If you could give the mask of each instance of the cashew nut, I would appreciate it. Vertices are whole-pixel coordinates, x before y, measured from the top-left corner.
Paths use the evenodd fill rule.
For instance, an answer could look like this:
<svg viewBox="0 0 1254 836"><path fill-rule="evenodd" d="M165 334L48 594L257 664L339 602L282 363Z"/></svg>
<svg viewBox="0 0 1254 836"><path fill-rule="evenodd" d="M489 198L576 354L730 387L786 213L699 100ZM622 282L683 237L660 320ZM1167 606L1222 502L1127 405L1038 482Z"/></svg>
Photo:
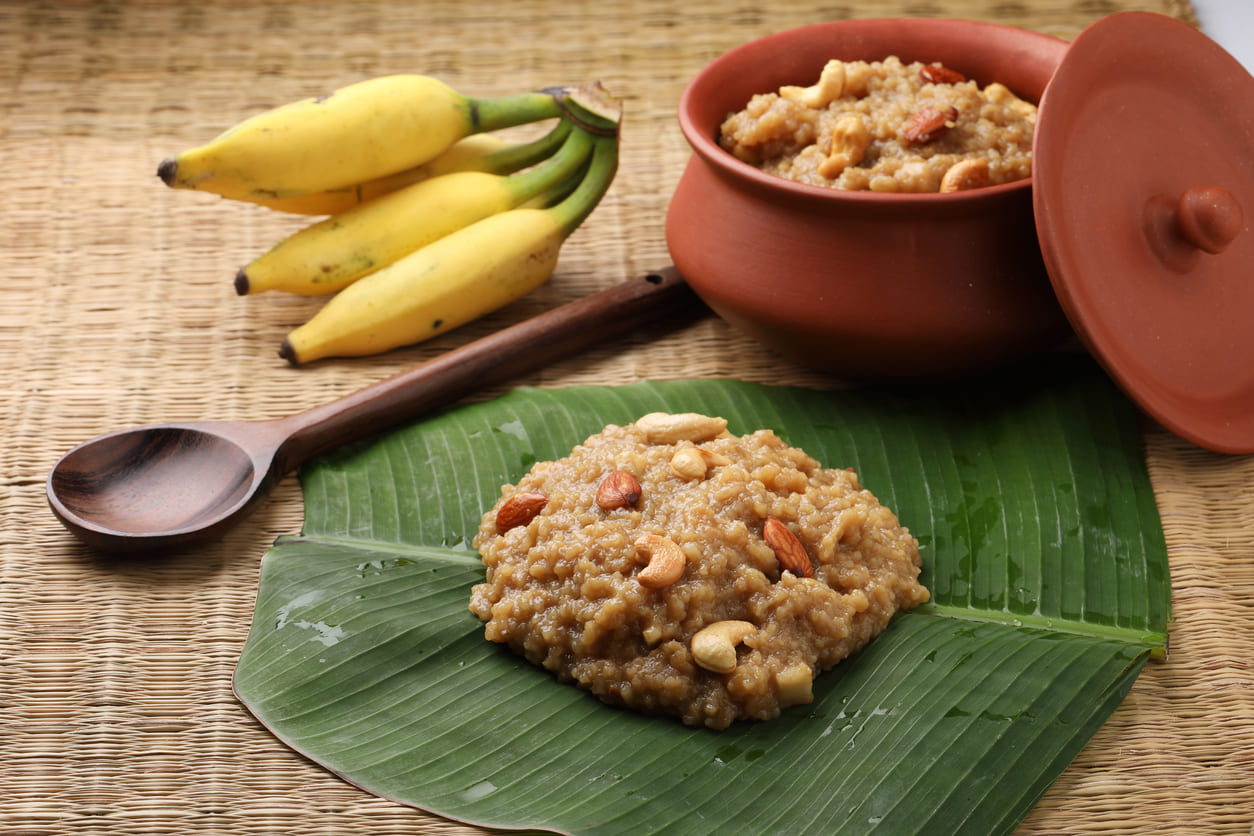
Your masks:
<svg viewBox="0 0 1254 836"><path fill-rule="evenodd" d="M809 666L803 662L798 662L774 674L775 685L778 689L778 699L781 707L803 704L807 704L813 701L812 685L813 675Z"/></svg>
<svg viewBox="0 0 1254 836"><path fill-rule="evenodd" d="M635 422L636 427L644 431L649 444L673 444L682 441L690 441L697 443L711 439L721 434L726 428L728 422L724 418L707 416L696 413L688 413L672 414L657 412L644 415Z"/></svg>
<svg viewBox="0 0 1254 836"><path fill-rule="evenodd" d="M706 462L696 447L685 447L676 452L672 458L670 464L671 470L677 475L684 479L694 480L704 478L708 469Z"/></svg>
<svg viewBox="0 0 1254 836"><path fill-rule="evenodd" d="M676 452L670 462L671 471L681 478L691 480L702 479L707 475L709 468L724 466L731 463L730 459L714 452L695 447L684 447Z"/></svg>
<svg viewBox="0 0 1254 836"><path fill-rule="evenodd" d="M818 168L818 173L828 179L836 179L845 168L858 165L862 160L871 140L871 136L862 117L857 114L847 114L839 119L833 129L830 149L828 155Z"/></svg>
<svg viewBox="0 0 1254 836"><path fill-rule="evenodd" d="M637 579L641 585L651 589L661 589L679 580L683 573L686 565L686 555L678 545L667 538L651 534L646 534L639 537L634 544L637 555L647 560L649 565L637 573Z"/></svg>
<svg viewBox="0 0 1254 836"><path fill-rule="evenodd" d="M736 647L756 631L756 627L750 622L738 620L725 620L710 624L698 631L692 638L690 646L694 661L704 669L721 674L729 673L735 669L737 662Z"/></svg>
<svg viewBox="0 0 1254 836"><path fill-rule="evenodd" d="M994 82L986 86L983 91L986 99L990 102L1004 106L1013 114L1019 117L1034 119L1037 111L1036 106L1020 98L1002 83Z"/></svg>
<svg viewBox="0 0 1254 836"><path fill-rule="evenodd" d="M701 448L697 448L709 468L713 468L725 466L732 464L731 459L718 453Z"/></svg>
<svg viewBox="0 0 1254 836"><path fill-rule="evenodd" d="M949 193L985 187L990 184L990 174L987 160L977 158L964 160L954 164L943 175L939 189L940 193Z"/></svg>
<svg viewBox="0 0 1254 836"><path fill-rule="evenodd" d="M791 100L810 108L817 109L823 108L842 95L845 84L845 67L842 61L834 59L827 62L817 83L809 87L791 86L782 86L779 91L781 97Z"/></svg>

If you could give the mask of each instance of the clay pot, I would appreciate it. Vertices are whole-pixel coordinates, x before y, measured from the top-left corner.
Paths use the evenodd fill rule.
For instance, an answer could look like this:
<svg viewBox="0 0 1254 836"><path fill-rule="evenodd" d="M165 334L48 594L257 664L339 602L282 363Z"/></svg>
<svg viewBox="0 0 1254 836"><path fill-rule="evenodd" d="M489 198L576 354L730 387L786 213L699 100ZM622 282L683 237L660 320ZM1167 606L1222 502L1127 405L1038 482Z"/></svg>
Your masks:
<svg viewBox="0 0 1254 836"><path fill-rule="evenodd" d="M1051 347L1071 333L1045 270L1034 224L1031 180L960 193L915 195L840 191L796 183L760 171L719 148L716 139L721 121L757 93L773 91L786 84L812 85L829 59L939 61L984 85L998 80L1027 100L1038 101L1069 46L1065 41L1019 29L965 21L926 19L884 19L835 22L786 31L740 46L710 63L687 86L679 103L679 124L694 153L680 180L666 217L666 239L676 265L699 296L733 326L797 363L852 379L934 379L976 372Z"/></svg>

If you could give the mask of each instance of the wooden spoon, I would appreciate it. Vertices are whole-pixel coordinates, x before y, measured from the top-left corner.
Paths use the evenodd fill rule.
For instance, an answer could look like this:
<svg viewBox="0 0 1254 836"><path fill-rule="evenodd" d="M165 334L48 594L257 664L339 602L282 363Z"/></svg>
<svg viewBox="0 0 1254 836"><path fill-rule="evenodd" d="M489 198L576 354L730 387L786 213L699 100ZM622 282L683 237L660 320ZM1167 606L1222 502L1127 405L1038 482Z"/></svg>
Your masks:
<svg viewBox="0 0 1254 836"><path fill-rule="evenodd" d="M60 459L47 478L47 495L52 511L75 536L97 549L114 552L171 551L215 539L232 525L278 480L312 456L450 404L476 388L501 383L593 345L696 306L696 298L675 268L668 267L558 308L475 341L334 402L283 418L263 421L214 421L157 425L116 431L77 446Z"/></svg>

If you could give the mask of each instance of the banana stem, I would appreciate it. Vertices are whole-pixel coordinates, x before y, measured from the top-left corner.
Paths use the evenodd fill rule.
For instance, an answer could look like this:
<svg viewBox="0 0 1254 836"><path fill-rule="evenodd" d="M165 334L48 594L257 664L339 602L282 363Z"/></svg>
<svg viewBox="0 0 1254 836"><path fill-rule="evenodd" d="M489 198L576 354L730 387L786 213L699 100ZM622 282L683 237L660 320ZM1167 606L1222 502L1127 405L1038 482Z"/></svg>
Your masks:
<svg viewBox="0 0 1254 836"><path fill-rule="evenodd" d="M539 91L501 97L470 97L466 98L470 133L488 132L558 117L563 113L556 91Z"/></svg>
<svg viewBox="0 0 1254 836"><path fill-rule="evenodd" d="M564 178L545 191L536 195L522 205L531 208L547 209L555 206L573 193L576 188L583 180L587 173L590 166L590 160L585 158L579 166L569 171Z"/></svg>
<svg viewBox="0 0 1254 836"><path fill-rule="evenodd" d="M538 139L529 142L515 144L487 154L477 163L476 168L489 173L508 175L548 159L566 140L573 128L570 120L563 118L546 134Z"/></svg>
<svg viewBox="0 0 1254 836"><path fill-rule="evenodd" d="M552 212L564 231L564 235L568 236L590 215L609 188L617 171L618 157L618 137L596 137L591 162L583 180L572 193L547 211Z"/></svg>
<svg viewBox="0 0 1254 836"><path fill-rule="evenodd" d="M559 97L559 102L566 115L570 119L578 126L596 135L609 136L618 134L622 116L622 102L597 82L566 90Z"/></svg>
<svg viewBox="0 0 1254 836"><path fill-rule="evenodd" d="M557 152L548 160L542 164L521 173L511 175L508 182L511 191L520 203L529 200L561 183L571 172L578 169L588 157L593 148L593 138L582 130L576 129L570 132Z"/></svg>

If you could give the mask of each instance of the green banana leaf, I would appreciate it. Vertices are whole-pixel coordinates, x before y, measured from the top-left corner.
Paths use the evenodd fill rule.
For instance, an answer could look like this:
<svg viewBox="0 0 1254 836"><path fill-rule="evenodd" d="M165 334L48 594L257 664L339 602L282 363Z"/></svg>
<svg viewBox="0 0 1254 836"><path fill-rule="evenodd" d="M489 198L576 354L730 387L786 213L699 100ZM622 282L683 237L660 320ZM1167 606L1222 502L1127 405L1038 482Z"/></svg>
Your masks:
<svg viewBox="0 0 1254 836"><path fill-rule="evenodd" d="M1137 412L1091 363L1069 360L1023 369L1015 386L986 382L907 394L867 390L828 392L710 380L515 391L492 402L465 406L325 456L302 472L307 517L301 536L280 539L263 560L255 618L234 677L238 698L282 741L359 787L447 817L491 827L543 829L569 833L770 832L973 834L1010 832L1122 700L1147 659L1164 651L1171 592L1164 539L1140 444ZM767 426L831 467L849 467L919 538L931 603L894 621L869 647L817 679L813 704L786 709L780 719L713 732L609 707L483 639L481 623L466 609L470 588L483 574L470 542L482 512L535 461L559 457L592 432L657 409L724 415L736 434Z"/></svg>

